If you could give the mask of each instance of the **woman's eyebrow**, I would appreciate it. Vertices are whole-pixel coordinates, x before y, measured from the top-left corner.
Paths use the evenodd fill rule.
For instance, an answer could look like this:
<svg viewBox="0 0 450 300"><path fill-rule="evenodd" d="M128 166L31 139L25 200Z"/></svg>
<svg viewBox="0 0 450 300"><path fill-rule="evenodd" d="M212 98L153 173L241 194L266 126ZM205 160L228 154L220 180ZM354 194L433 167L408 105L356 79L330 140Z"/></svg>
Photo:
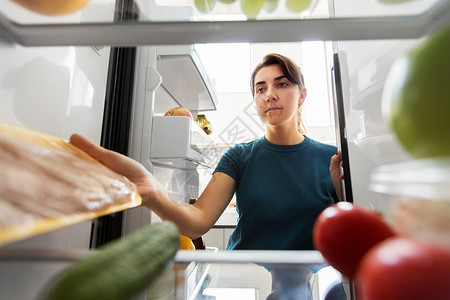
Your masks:
<svg viewBox="0 0 450 300"><path fill-rule="evenodd" d="M280 75L282 76L275 77L274 80L275 81L282 80L280 79L287 78L287 76L285 75Z"/></svg>
<svg viewBox="0 0 450 300"><path fill-rule="evenodd" d="M280 75L282 76L275 77L274 80L275 81L282 80L280 79L287 78L287 76L285 75ZM257 85L264 84L267 82L263 81L258 81L260 82L256 82L255 85L255 86Z"/></svg>

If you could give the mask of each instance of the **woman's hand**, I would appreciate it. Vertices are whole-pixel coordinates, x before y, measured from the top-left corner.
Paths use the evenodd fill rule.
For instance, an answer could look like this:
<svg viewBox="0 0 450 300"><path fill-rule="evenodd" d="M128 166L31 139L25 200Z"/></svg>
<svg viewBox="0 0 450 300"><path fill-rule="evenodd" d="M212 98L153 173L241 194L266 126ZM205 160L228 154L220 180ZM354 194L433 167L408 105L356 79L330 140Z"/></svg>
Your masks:
<svg viewBox="0 0 450 300"><path fill-rule="evenodd" d="M148 170L138 162L124 155L104 148L98 145L78 134L73 134L70 138L70 144L80 149L113 171L126 177L136 185L137 191L142 198L143 204L144 205L149 207L152 199L158 199L159 195L162 191L162 187Z"/></svg>
<svg viewBox="0 0 450 300"><path fill-rule="evenodd" d="M135 184L142 199L142 204L156 213L161 219L171 221L177 224L181 234L191 238L195 238L207 232L220 216L233 194L234 190L234 180L227 176L214 175L215 180L209 184L204 193L209 196L202 195L195 205L183 205L174 199L172 199L166 190L142 164L124 155L104 148L92 142L79 134L73 134L70 138L70 144L80 149L104 165L117 173L126 177Z"/></svg>
<svg viewBox="0 0 450 300"><path fill-rule="evenodd" d="M332 157L330 163L329 170L332 182L336 192L338 199L341 200L341 179L343 179L343 174L340 174L340 168L342 165L342 153L343 152L339 151L333 156Z"/></svg>

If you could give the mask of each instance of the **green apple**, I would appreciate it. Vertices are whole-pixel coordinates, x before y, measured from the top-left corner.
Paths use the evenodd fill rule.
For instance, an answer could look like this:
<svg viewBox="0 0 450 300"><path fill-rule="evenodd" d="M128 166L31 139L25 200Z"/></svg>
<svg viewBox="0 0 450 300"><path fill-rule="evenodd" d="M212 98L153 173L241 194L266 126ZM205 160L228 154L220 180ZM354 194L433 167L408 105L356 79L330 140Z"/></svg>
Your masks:
<svg viewBox="0 0 450 300"><path fill-rule="evenodd" d="M200 11L201 12L206 13L212 10L214 7L216 3L216 0L195 0L194 4L195 4L196 9Z"/></svg>
<svg viewBox="0 0 450 300"><path fill-rule="evenodd" d="M434 33L403 57L398 59L393 65L386 80L382 98L382 107L383 113L400 143L413 157L420 158L450 156L450 26Z"/></svg>
<svg viewBox="0 0 450 300"><path fill-rule="evenodd" d="M278 5L279 0L264 0L263 9L266 11L270 13L276 10L276 9Z"/></svg>
<svg viewBox="0 0 450 300"><path fill-rule="evenodd" d="M249 19L255 19L258 14L260 11L264 3L264 0L241 0L241 8L244 13L247 17Z"/></svg>
<svg viewBox="0 0 450 300"><path fill-rule="evenodd" d="M379 2L387 4L395 4L411 1L413 0L378 0Z"/></svg>
<svg viewBox="0 0 450 300"><path fill-rule="evenodd" d="M312 1L313 0L286 0L286 6L290 12L301 12L307 9L311 5Z"/></svg>

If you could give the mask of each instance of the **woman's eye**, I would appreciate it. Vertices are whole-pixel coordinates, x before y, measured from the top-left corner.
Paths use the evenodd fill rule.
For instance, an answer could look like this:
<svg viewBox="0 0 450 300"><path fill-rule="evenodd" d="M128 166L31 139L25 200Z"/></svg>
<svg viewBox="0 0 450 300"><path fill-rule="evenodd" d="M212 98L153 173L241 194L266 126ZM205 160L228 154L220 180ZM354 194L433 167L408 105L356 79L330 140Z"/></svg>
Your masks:
<svg viewBox="0 0 450 300"><path fill-rule="evenodd" d="M288 85L288 83L284 82L280 82L279 85L279 87L284 87Z"/></svg>
<svg viewBox="0 0 450 300"><path fill-rule="evenodd" d="M256 91L258 94L263 93L264 92L264 88L257 88Z"/></svg>

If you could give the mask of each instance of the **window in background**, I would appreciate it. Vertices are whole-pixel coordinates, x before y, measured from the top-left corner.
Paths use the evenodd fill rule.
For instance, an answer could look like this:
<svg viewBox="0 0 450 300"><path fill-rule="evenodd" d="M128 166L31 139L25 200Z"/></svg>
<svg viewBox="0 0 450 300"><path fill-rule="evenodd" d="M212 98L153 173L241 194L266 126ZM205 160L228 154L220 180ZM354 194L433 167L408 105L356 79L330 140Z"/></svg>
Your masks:
<svg viewBox="0 0 450 300"><path fill-rule="evenodd" d="M250 89L250 77L253 69L267 53L273 52L282 54L294 60L301 68L305 77L305 82L308 93L303 109L303 116L307 131L307 135L314 140L335 145L336 141L334 123L334 113L331 88L331 45L325 42L313 41L313 42L279 43L274 44L270 43L252 44L247 43L231 44L196 44L195 48L214 86L218 100L217 110L204 113L213 126L213 132L210 136L214 143L211 147L215 151L216 163L226 150L237 143L247 142L262 137L265 132L265 127L257 113ZM201 186L205 187L210 178L212 169L199 170Z"/></svg>
<svg viewBox="0 0 450 300"><path fill-rule="evenodd" d="M247 142L264 136L265 128L257 113L250 89L250 77L253 69L267 53L273 52L282 54L292 59L301 67L305 77L306 86L308 93L303 109L303 116L308 136L318 141L335 145L334 115L330 89L330 69L331 47L327 43L319 41L312 42L282 43L271 43L251 44L247 43L231 44L196 44L195 48L214 86L218 100L217 111L204 112L206 116L213 126L214 133L210 135L217 153L217 161L227 149L237 143Z"/></svg>
<svg viewBox="0 0 450 300"><path fill-rule="evenodd" d="M214 86L218 99L218 111L204 112L213 125L214 133L210 136L217 145L222 145L223 150L236 143L247 142L260 137L264 134L265 130L264 124L259 119L250 90L250 78L252 70L265 54L272 52L280 53L291 58L302 68L305 78L308 95L303 108L303 116L307 129L307 135L316 140L327 143L335 144L334 116L330 88L330 73L331 67L329 61L331 55L327 43L317 41L300 43L256 44L243 43L235 44L197 44L195 48Z"/></svg>

